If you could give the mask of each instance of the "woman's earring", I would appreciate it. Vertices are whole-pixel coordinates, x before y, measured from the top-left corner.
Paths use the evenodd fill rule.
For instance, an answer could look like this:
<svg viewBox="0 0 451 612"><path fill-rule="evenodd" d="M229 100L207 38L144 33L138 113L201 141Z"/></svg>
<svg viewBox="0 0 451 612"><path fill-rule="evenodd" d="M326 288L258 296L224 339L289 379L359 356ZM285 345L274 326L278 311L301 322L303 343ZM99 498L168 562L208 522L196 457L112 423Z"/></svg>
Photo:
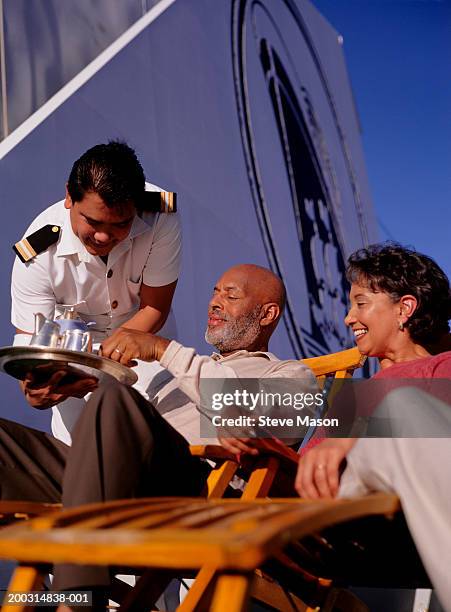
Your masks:
<svg viewBox="0 0 451 612"><path fill-rule="evenodd" d="M400 321L398 326L400 331L403 331L404 327L404 325L402 321Z"/></svg>

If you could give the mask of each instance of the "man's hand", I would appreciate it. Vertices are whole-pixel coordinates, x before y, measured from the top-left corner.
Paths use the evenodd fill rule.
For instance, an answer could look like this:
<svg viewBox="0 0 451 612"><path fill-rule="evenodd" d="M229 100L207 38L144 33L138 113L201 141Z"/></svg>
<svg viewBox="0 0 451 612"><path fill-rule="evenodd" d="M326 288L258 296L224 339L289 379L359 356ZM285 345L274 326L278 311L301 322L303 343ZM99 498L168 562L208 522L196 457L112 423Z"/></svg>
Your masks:
<svg viewBox="0 0 451 612"><path fill-rule="evenodd" d="M300 496L306 498L332 498L336 496L339 487L340 465L355 443L356 439L329 439L322 442L310 450L300 459L295 483L295 487Z"/></svg>
<svg viewBox="0 0 451 612"><path fill-rule="evenodd" d="M109 337L102 342L100 354L113 360L130 367L137 364L133 360L138 359L146 361L160 360L170 341L164 338L146 332L125 328L119 328Z"/></svg>
<svg viewBox="0 0 451 612"><path fill-rule="evenodd" d="M245 454L258 455L259 451L255 446L257 440L252 438L243 438L219 437L218 439L220 443L225 449L234 454L238 456L238 461L240 455L244 453Z"/></svg>
<svg viewBox="0 0 451 612"><path fill-rule="evenodd" d="M94 391L98 385L98 380L92 376L70 372L64 369L55 371L44 381L42 379L42 370L38 367L35 373L29 372L21 383L21 387L28 402L32 407L40 409L48 408L65 400L70 397L82 398L88 393Z"/></svg>

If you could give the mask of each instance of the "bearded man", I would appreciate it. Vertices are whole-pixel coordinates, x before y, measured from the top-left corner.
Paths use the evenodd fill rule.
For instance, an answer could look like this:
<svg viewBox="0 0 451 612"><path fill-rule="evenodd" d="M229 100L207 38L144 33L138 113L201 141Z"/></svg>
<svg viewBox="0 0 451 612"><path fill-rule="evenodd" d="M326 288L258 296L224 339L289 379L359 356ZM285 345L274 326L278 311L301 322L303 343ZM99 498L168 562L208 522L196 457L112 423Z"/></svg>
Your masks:
<svg viewBox="0 0 451 612"><path fill-rule="evenodd" d="M201 381L216 379L302 380L301 391L317 391L316 381L309 368L295 360L282 361L268 351L269 341L282 315L285 303L285 288L282 281L268 269L245 263L227 270L215 285L208 309L208 318L205 340L219 351L209 356L197 355L194 349L184 347L180 344L157 336L128 329L117 330L102 346L103 354L123 364L129 364L134 358L146 361L157 360L173 378L161 388L155 387L151 402L165 418L176 429L192 444L204 444L218 441L199 437L199 411L211 417L215 414L208 411L208 407L201 407ZM258 450L252 445L252 438L242 439L219 437L219 443L232 452L257 454Z"/></svg>
<svg viewBox="0 0 451 612"><path fill-rule="evenodd" d="M203 379L298 379L303 391L316 393L316 380L309 368L295 360L282 361L267 351L269 340L282 314L285 300L285 291L282 281L269 270L255 265L239 265L226 271L216 284L209 305L206 338L219 352L209 356L198 355L195 350L156 335L121 327L102 343L102 354L123 364L129 364L135 359L159 362L173 378L156 394L151 404L133 389L117 384L100 387L90 398L72 433L72 447L68 446L46 434L6 421L0 422L0 439L7 451L0 450L2 498L55 502L60 501L67 507L87 503L126 498L154 496L195 496L200 494L206 479L209 466L190 454L188 440L181 434L186 433L189 441L193 442L193 419L185 418L200 406L200 384ZM108 568L57 566L55 570L53 588L70 590L111 584ZM220 439L223 445L234 452L258 452L249 439ZM20 460L13 455L17 439L20 447ZM166 413L167 405L172 403L173 410ZM194 421L199 422L199 414L196 410Z"/></svg>

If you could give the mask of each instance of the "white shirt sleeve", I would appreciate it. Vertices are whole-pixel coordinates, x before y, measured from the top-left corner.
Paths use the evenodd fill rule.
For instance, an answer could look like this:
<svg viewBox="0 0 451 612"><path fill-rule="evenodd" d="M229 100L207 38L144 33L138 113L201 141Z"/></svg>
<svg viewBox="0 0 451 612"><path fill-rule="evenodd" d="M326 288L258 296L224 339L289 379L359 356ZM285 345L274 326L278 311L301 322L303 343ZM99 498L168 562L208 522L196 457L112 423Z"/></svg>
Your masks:
<svg viewBox="0 0 451 612"><path fill-rule="evenodd" d="M200 382L202 378L206 379L211 378L229 378L236 379L237 375L232 368L207 356L198 355L194 348L185 347L175 341L171 341L160 360L160 364L170 372L177 380L180 390L188 396L190 400L199 407L201 403L201 399Z"/></svg>
<svg viewBox="0 0 451 612"><path fill-rule="evenodd" d="M180 272L181 256L181 231L179 215L176 213L162 213L157 218L155 232L147 261L143 271L143 283L148 286L155 287L163 286L171 283L177 280Z"/></svg>
<svg viewBox="0 0 451 612"><path fill-rule="evenodd" d="M12 272L11 295L12 302L11 319L13 326L26 332L32 333L34 328L34 313L41 312L46 318L54 319L55 303L56 301L51 284L48 270L37 257L28 263L23 263L16 257Z"/></svg>

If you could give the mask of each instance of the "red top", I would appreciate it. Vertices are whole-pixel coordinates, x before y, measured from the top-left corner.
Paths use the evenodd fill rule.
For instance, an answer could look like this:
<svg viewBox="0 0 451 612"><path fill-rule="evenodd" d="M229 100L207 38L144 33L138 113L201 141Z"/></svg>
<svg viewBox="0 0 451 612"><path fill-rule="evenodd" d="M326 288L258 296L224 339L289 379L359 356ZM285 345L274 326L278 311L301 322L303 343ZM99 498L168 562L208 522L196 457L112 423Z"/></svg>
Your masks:
<svg viewBox="0 0 451 612"><path fill-rule="evenodd" d="M397 363L379 371L372 376L368 384L371 385L371 381L379 379L406 379L406 383L411 379L424 379L424 383L419 383L419 387L431 392L438 397L444 394L446 395L440 399L450 402L450 398L446 396L449 392L449 386L435 387L431 389L425 387L427 379L451 379L451 350L434 356L428 356L408 361ZM384 394L391 388L378 388L373 386L367 397L366 406L367 410L360 413L371 414L381 398L381 393ZM321 426L315 433L312 438L300 452L301 456L306 452L324 440L325 436L325 430Z"/></svg>
<svg viewBox="0 0 451 612"><path fill-rule="evenodd" d="M429 356L399 363L394 364L386 368L381 370L374 375L371 379L386 378L403 378L407 379L412 378L451 378L451 350L434 356Z"/></svg>

